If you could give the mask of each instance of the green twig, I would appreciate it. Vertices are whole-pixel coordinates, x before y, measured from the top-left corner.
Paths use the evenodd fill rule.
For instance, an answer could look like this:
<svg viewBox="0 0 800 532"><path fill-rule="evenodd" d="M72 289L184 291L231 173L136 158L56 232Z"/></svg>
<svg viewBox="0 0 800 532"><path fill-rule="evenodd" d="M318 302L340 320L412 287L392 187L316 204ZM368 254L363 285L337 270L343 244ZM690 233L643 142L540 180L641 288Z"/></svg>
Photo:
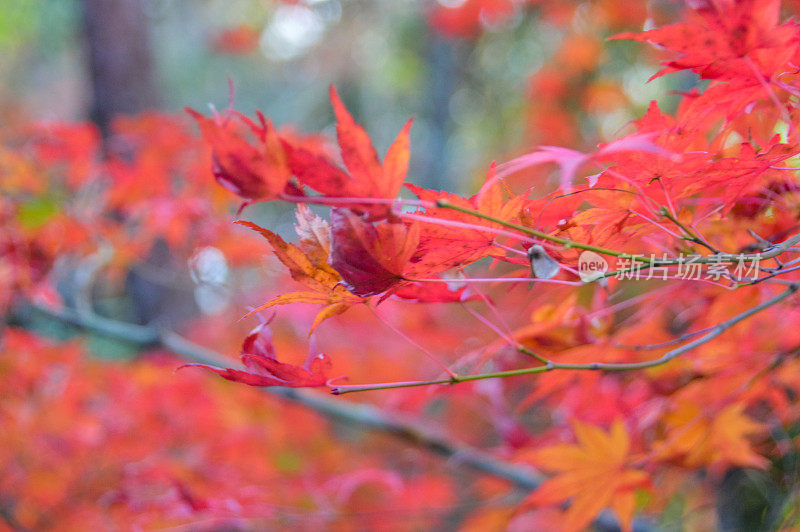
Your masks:
<svg viewBox="0 0 800 532"><path fill-rule="evenodd" d="M502 220L498 218L456 205L441 199L436 201L436 206L440 208L445 208L472 215L479 218L499 224L508 228L514 229L524 234L557 243L569 248L570 247L596 252L602 254L639 261L647 263L651 263L652 259L640 255L638 256L620 252L606 248L591 245L552 235L527 227Z"/></svg>
<svg viewBox="0 0 800 532"><path fill-rule="evenodd" d="M685 238L690 241L703 246L710 250L713 253L718 254L720 251L693 232L670 213L668 209L662 208L658 213L672 222L682 230L686 236Z"/></svg>
<svg viewBox="0 0 800 532"><path fill-rule="evenodd" d="M524 234L563 245L568 248L576 248L616 257L658 266L678 265L687 263L685 258L675 258L659 259L642 255L635 255L597 246L591 245L552 235L530 228L510 222L470 209L453 204L445 200L436 200L436 206L440 208L446 208L474 216L518 231ZM758 253L745 254L716 253L709 256L696 257L692 264L706 264L730 261L757 261L776 258L789 248L800 242L800 234L797 234L780 243ZM602 277L607 277L620 272L608 272Z"/></svg>
<svg viewBox="0 0 800 532"><path fill-rule="evenodd" d="M795 293L800 287L800 283L795 283L783 292L713 327L703 336L668 352L656 359L644 362L630 363L603 363L599 362L582 364L558 363L543 358L544 365L530 368L488 373L468 375L460 375L454 378L400 383L381 383L361 385L345 385L334 388L333 393L340 394L364 391L432 385L451 384L493 378L501 378L542 373L557 370L623 371L628 371L646 369L665 364L689 351L702 345L719 336L734 325L755 314L778 303Z"/></svg>

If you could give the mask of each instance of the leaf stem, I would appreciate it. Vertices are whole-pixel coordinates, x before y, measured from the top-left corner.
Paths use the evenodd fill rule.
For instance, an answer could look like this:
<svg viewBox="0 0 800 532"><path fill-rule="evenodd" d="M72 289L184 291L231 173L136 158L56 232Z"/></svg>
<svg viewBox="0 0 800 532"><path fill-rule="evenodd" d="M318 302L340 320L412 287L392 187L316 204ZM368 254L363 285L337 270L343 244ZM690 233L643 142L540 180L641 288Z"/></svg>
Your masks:
<svg viewBox="0 0 800 532"><path fill-rule="evenodd" d="M719 254L721 252L692 231L682 223L666 208L662 208L659 213L679 227L685 234L687 240L703 246L710 250L712 253Z"/></svg>
<svg viewBox="0 0 800 532"><path fill-rule="evenodd" d="M389 206L402 205L407 205L430 208L433 204L433 202L422 200L395 198L369 198L347 197L311 196L298 196L281 193L278 198L289 203L312 204L329 206L376 205L385 205Z"/></svg>
<svg viewBox="0 0 800 532"><path fill-rule="evenodd" d="M552 235L530 228L521 225L508 222L504 220L453 204L446 200L440 199L436 201L436 207L454 210L496 223L501 225L521 232L527 235L557 243L567 247L571 247L613 256L649 263L654 262L651 258L640 255L632 255L614 250L582 243L568 239Z"/></svg>

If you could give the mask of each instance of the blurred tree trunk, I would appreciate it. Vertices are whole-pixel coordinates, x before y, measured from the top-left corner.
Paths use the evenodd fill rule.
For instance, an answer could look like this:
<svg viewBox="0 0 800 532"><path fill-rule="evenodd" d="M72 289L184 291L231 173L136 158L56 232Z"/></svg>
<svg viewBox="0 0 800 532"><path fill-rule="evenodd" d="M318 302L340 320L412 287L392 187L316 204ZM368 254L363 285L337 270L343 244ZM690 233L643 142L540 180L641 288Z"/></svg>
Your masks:
<svg viewBox="0 0 800 532"><path fill-rule="evenodd" d="M450 41L433 29L428 29L427 51L428 75L427 98L428 106L427 113L430 118L431 130L429 151L431 155L430 161L423 183L426 187L453 191L458 189L453 181L448 158L447 141L452 133L452 123L449 103L457 84L458 67L455 48Z"/></svg>
<svg viewBox="0 0 800 532"><path fill-rule="evenodd" d="M161 100L157 85L150 39L148 18L145 11L147 0L82 0L85 38L92 90L91 119L100 127L104 138L108 138L110 125L114 117L121 114L135 114L158 107ZM178 268L170 261L171 253L165 242L156 240L152 245L148 258L130 268L126 284L126 289L139 323L144 324L177 322L195 312L191 291L182 290L171 278L178 275ZM125 145L111 141L104 148L110 153L125 157ZM153 278L155 271L162 279Z"/></svg>
<svg viewBox="0 0 800 532"><path fill-rule="evenodd" d="M447 148L448 141L454 133L454 126L451 114L450 102L453 95L465 80L465 69L474 48L471 42L462 42L442 36L436 29L428 28L426 58L428 73L426 101L428 102L426 113L430 120L430 141L427 149L431 157L424 176L423 185L429 188L441 189L465 194L464 180L459 178L454 171Z"/></svg>
<svg viewBox="0 0 800 532"><path fill-rule="evenodd" d="M91 119L98 124L105 135L114 115L134 113L156 107L160 100L155 80L147 19L144 9L146 0L83 0L83 18L93 96L91 108Z"/></svg>

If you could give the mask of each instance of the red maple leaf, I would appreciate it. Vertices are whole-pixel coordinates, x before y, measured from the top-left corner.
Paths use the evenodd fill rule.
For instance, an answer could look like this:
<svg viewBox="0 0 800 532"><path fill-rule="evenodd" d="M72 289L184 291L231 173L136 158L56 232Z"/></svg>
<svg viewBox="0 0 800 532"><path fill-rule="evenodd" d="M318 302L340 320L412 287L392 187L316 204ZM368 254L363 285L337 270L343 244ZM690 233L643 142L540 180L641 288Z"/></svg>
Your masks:
<svg viewBox="0 0 800 532"><path fill-rule="evenodd" d="M611 38L652 42L680 54L678 58L665 62L666 67L653 77L680 70L689 69L706 79L755 79L755 70L769 80L797 54L799 41L796 22L779 25L780 0L725 0L716 2L699 2L695 11L690 14L688 21L670 25L640 33L622 33Z"/></svg>
<svg viewBox="0 0 800 532"><path fill-rule="evenodd" d="M419 229L417 224L407 225L401 222L385 221L373 224L346 209L334 208L331 214L331 247L330 264L340 274L345 285L351 292L362 297L382 293L403 281L402 271L407 263L416 250L419 242Z"/></svg>
<svg viewBox="0 0 800 532"><path fill-rule="evenodd" d="M276 359L274 347L271 341L271 331L266 321L257 327L245 338L242 347L241 360L247 371L228 368L223 368L202 364L187 364L178 368L191 367L201 367L212 371L228 380L254 386L312 387L325 386L329 378L327 374L331 364L329 358L323 354L312 356L311 353L302 367L280 362Z"/></svg>
<svg viewBox="0 0 800 532"><path fill-rule="evenodd" d="M240 119L239 129L246 128L256 135L256 143L252 144L236 129L237 123L217 117L208 118L190 109L186 109L199 124L204 138L211 144L213 151L213 162L212 171L215 178L222 186L244 198L252 200L267 200L276 198L285 188L291 176L286 154L277 133L271 123L259 113L260 126L239 114L232 113L227 116Z"/></svg>
<svg viewBox="0 0 800 532"><path fill-rule="evenodd" d="M798 70L797 66L800 55L800 25L792 21L779 25L780 0L723 0L697 2L687 21L640 33L625 33L617 35L611 39L628 39L653 43L677 53L678 57L664 62L665 67L652 78L676 71L691 70L703 78L714 80L707 90L692 101L686 100L693 109L692 114L697 121L714 121L717 115L729 120L752 112L752 104L761 100L772 99L771 105L787 99L790 93L796 92L792 85Z"/></svg>
<svg viewBox="0 0 800 532"><path fill-rule="evenodd" d="M407 122L389 148L382 165L365 130L357 124L340 99L335 89L330 87L330 96L337 121L337 136L347 173L324 154L314 152L284 140L284 146L288 154L290 169L299 182L329 197L372 198L395 199L405 179L409 161L409 135L412 119ZM372 220L384 217L389 213L389 206L363 205L358 210L370 212Z"/></svg>
<svg viewBox="0 0 800 532"><path fill-rule="evenodd" d="M420 244L405 271L406 276L410 278L422 278L452 268L471 263L489 255L501 257L505 255L504 251L494 245L496 234L492 229L502 229L500 224L451 209L434 207L425 209L424 215L429 221L420 222ZM407 188L417 195L421 200L435 204L439 200L444 200L456 206L472 210L510 222L518 218L525 201L525 194L511 197L507 202L503 199L503 182L495 178L495 166L492 165L485 184L475 196L467 199L452 193L429 190L412 184L406 184Z"/></svg>

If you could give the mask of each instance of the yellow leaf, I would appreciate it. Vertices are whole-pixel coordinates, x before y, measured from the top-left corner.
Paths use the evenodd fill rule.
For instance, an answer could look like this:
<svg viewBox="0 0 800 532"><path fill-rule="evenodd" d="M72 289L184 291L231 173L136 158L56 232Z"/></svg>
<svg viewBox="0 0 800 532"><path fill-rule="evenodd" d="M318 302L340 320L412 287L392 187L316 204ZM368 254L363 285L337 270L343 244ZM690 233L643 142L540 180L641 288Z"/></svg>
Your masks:
<svg viewBox="0 0 800 532"><path fill-rule="evenodd" d="M623 527L629 528L632 520L635 503L634 489L649 484L649 476L645 472L630 468L630 438L622 422L618 420L612 426L609 433L598 427L576 421L573 426L577 441L574 445L562 444L543 448L534 454L533 462L542 469L557 472L556 476L547 480L527 498L524 504L534 506L560 504L571 499L571 505L565 516L565 530L576 531L583 529L605 508L611 506L615 511Z"/></svg>
<svg viewBox="0 0 800 532"><path fill-rule="evenodd" d="M237 221L236 223L250 228L258 232L268 240L277 258L288 268L293 279L314 290L320 291L333 288L341 279L338 273L332 267L324 263L315 265L300 249L293 245L284 241L280 236L251 222Z"/></svg>
<svg viewBox="0 0 800 532"><path fill-rule="evenodd" d="M345 312L350 306L350 305L343 303L336 303L325 307L317 314L313 322L309 331L309 337L319 324L320 324L325 320L331 317Z"/></svg>
<svg viewBox="0 0 800 532"><path fill-rule="evenodd" d="M304 235L311 256L307 256L300 248L284 241L281 237L270 231L250 222L239 221L238 224L248 227L258 232L268 240L277 258L288 268L292 278L314 291L301 291L282 294L246 314L246 317L271 307L293 303L308 303L326 305L315 318L309 334L325 319L344 312L352 305L363 303L368 299L354 295L340 284L341 276L326 262L328 250L324 247L330 245L325 233L327 226L322 225L309 211L302 211L298 217L298 232Z"/></svg>

